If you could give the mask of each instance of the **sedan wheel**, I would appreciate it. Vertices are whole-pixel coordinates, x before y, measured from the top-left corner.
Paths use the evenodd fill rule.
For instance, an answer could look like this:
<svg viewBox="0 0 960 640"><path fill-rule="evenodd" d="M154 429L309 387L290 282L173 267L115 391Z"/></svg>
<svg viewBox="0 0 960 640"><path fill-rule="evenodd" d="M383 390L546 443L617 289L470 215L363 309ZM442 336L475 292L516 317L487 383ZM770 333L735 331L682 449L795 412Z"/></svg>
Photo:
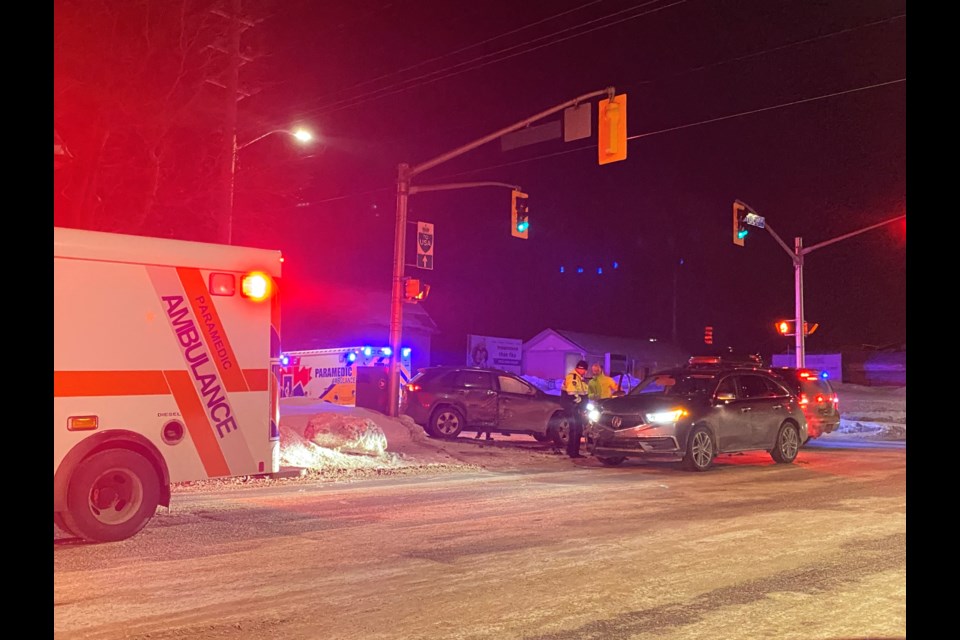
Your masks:
<svg viewBox="0 0 960 640"><path fill-rule="evenodd" d="M464 420L462 415L457 409L450 407L442 407L435 412L431 419L431 431L436 437L453 438L460 434L464 426Z"/></svg>
<svg viewBox="0 0 960 640"><path fill-rule="evenodd" d="M798 431L792 424L784 424L781 428L774 448L770 453L775 462L780 463L791 463L796 459L800 446Z"/></svg>
<svg viewBox="0 0 960 640"><path fill-rule="evenodd" d="M711 435L707 429L703 427L696 427L690 435L688 440L687 451L683 460L688 469L700 472L706 471L711 465L715 454L715 450Z"/></svg>
<svg viewBox="0 0 960 640"><path fill-rule="evenodd" d="M568 416L561 415L554 418L551 422L548 428L548 432L555 445L560 448L566 448L570 427L570 422Z"/></svg>

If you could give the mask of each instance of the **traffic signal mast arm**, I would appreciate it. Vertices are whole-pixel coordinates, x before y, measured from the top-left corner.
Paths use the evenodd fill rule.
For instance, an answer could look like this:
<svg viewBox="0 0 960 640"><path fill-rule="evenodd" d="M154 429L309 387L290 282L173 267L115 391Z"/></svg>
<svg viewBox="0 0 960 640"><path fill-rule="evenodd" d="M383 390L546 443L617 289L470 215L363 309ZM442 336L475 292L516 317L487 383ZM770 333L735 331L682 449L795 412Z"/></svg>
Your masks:
<svg viewBox="0 0 960 640"><path fill-rule="evenodd" d="M414 189L410 183L412 178L421 173L499 138L504 135L523 128L543 118L596 97L605 96L609 99L615 98L614 86L605 89L585 94L539 113L423 163L412 167L406 163L401 163L398 167L397 192L397 216L395 228L394 263L392 286L389 338L392 351L389 382L389 416L396 417L399 413L400 387L399 355L401 346L404 291L405 236L407 219L407 201ZM441 188L457 188L447 185L440 185Z"/></svg>
<svg viewBox="0 0 960 640"><path fill-rule="evenodd" d="M505 187L517 191L521 190L520 186L501 182L487 181L477 182L453 183L418 186L411 186L409 189L409 194L412 195L417 193L446 190L490 186L496 186Z"/></svg>
<svg viewBox="0 0 960 640"><path fill-rule="evenodd" d="M484 137L441 155L433 159L409 168L406 174L408 180L425 171L514 131L521 129L539 120L572 106L576 106L587 100L604 95L611 99L615 96L615 90L613 86L608 88L582 95L576 98L541 112L526 119L492 133Z"/></svg>
<svg viewBox="0 0 960 640"><path fill-rule="evenodd" d="M803 249L802 237L795 237L795 247L792 251L787 244L783 241L763 218L763 226L786 252L790 256L794 266L795 284L795 315L793 333L796 339L795 344L796 364L797 368L805 367L805 335L814 331L818 325L813 325L813 330L808 330L808 326L804 319L803 272L803 264L805 255L817 249L863 233L906 217L905 214L831 239ZM743 205L748 213L756 215L756 210L740 200L736 200L735 205Z"/></svg>

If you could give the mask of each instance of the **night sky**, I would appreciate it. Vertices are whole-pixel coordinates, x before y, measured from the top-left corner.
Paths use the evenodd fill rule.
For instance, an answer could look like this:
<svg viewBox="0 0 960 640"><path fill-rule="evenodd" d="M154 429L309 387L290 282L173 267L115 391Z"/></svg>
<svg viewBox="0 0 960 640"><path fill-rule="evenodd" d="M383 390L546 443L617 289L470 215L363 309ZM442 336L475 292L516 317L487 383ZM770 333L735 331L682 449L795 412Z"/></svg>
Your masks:
<svg viewBox="0 0 960 640"><path fill-rule="evenodd" d="M775 335L773 321L794 315L794 280L791 259L767 232L753 228L743 248L731 243L731 205L738 198L754 207L789 246L798 235L807 247L906 213L906 2L874 0L509 1L245 2L244 11L261 20L242 36L251 61L241 69L241 82L254 94L240 103L238 126L241 142L276 127L306 124L323 137L310 151L298 149L284 136L271 136L241 151L236 190L236 243L280 248L286 256L284 314L299 313L326 283L386 290L392 273L397 163L418 164L582 94L612 86L628 96L628 158L598 167L596 140L551 141L508 151L495 142L423 173L414 185L488 180L520 185L529 196L531 235L526 241L510 237L509 189L483 188L413 195L408 219L435 223L435 271L408 270L432 285L425 307L439 326L433 360L462 360L467 333L528 339L546 327L643 338L677 339L687 351L701 348L704 325L712 325L717 345L766 354L784 351L793 340ZM905 222L899 221L808 254L804 270L806 317L821 326L807 341L808 353L865 345L906 344ZM76 112L56 93L55 123L68 146L81 128ZM185 214L163 229L166 235L188 237Z"/></svg>

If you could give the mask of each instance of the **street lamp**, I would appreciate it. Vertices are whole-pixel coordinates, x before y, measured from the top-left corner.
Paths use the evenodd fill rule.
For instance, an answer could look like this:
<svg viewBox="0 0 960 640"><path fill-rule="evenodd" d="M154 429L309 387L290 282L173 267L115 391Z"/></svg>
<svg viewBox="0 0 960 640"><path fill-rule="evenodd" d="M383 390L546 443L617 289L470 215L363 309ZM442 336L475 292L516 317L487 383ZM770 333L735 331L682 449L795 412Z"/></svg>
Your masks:
<svg viewBox="0 0 960 640"><path fill-rule="evenodd" d="M232 234L234 207L235 179L239 151L271 135L279 133L289 135L302 144L310 143L314 138L311 132L302 128L294 129L275 129L267 132L242 144L237 144L235 134L233 138L233 149L230 168L228 198L226 232L226 244L232 244Z"/></svg>

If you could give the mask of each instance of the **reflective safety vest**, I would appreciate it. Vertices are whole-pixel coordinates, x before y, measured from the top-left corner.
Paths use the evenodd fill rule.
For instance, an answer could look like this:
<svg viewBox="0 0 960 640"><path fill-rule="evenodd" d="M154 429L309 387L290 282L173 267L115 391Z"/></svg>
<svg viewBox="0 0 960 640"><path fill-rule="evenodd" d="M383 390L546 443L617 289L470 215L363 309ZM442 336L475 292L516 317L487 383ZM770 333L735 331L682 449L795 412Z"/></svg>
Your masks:
<svg viewBox="0 0 960 640"><path fill-rule="evenodd" d="M591 378L588 384L589 394L590 399L604 399L612 397L614 392L618 391L616 381L612 378L601 373Z"/></svg>
<svg viewBox="0 0 960 640"><path fill-rule="evenodd" d="M588 386L581 375L575 371L572 371L567 374L562 385L561 390L563 392L570 395L588 395Z"/></svg>

